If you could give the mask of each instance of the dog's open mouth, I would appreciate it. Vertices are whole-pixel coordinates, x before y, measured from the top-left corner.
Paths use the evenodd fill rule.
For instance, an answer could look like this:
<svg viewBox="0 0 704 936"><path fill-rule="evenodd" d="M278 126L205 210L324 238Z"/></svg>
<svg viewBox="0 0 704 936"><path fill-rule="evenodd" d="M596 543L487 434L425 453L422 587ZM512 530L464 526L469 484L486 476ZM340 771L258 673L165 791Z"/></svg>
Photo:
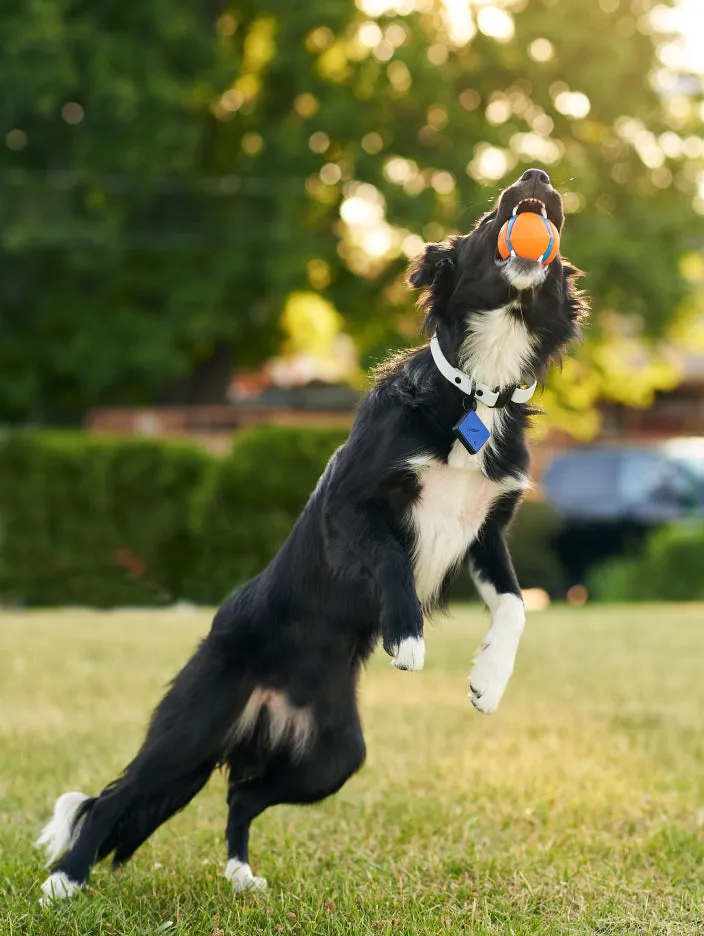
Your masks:
<svg viewBox="0 0 704 936"><path fill-rule="evenodd" d="M546 205L542 200L535 198L525 198L518 203L513 210L512 215L517 215L526 212L540 213L547 218L548 216Z"/></svg>

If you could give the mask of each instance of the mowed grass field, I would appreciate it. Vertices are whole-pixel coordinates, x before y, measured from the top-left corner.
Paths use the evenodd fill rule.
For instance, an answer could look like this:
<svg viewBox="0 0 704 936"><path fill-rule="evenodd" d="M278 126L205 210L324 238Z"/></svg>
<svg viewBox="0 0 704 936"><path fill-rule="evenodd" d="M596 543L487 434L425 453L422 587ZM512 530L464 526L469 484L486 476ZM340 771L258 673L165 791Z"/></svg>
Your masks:
<svg viewBox="0 0 704 936"><path fill-rule="evenodd" d="M368 764L336 797L314 807L275 807L253 824L251 863L270 883L266 893L234 897L224 877L225 781L219 774L187 809L159 830L119 874L99 865L82 895L50 912L38 907L39 885L46 875L32 843L59 793L73 788L92 793L114 778L135 752L151 709L165 685L209 626L208 612L73 612L2 614L0 626L0 934L83 934L217 936L228 934L542 934L704 934L704 607L692 606L556 609L530 616L514 677L497 715L481 717L466 700L466 674L487 622L480 610L456 606L449 619L427 629L427 665L421 674L397 673L380 651L361 682L360 699L368 746Z"/></svg>

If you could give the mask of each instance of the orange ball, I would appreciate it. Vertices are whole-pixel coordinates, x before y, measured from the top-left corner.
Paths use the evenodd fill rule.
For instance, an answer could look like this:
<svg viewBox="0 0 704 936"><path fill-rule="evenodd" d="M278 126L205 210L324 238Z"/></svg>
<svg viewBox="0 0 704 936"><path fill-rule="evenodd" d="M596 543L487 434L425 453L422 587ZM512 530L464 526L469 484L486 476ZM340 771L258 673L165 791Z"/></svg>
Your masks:
<svg viewBox="0 0 704 936"><path fill-rule="evenodd" d="M560 236L554 224L542 214L526 211L514 216L502 226L498 240L498 251L501 258L507 260L513 251L520 258L542 262L545 267L552 262L559 252Z"/></svg>

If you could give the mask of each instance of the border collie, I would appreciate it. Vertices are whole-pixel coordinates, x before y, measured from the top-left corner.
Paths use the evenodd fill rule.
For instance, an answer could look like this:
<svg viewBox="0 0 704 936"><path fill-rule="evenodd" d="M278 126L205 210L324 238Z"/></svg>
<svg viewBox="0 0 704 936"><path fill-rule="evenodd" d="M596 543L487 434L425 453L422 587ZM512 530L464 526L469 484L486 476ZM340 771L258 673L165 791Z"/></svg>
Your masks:
<svg viewBox="0 0 704 936"><path fill-rule="evenodd" d="M496 249L500 228L515 212L540 210L561 230L564 219L561 200L544 171L529 168L467 235L430 245L410 267L409 283L426 290L421 299L430 344L391 359L378 370L373 388L362 401L348 441L336 451L285 544L266 569L228 598L216 613L211 630L175 679L153 714L142 747L120 777L92 799L76 792L63 794L37 844L45 847L52 873L42 886L44 903L68 896L87 881L92 864L112 854L114 866L125 862L158 827L192 800L218 766L228 768L227 877L237 891L265 887L265 879L253 875L247 854L250 823L273 804L316 802L336 792L362 766L366 751L356 702L357 677L380 638L398 670L419 671L424 663L423 617L441 607L454 576L466 566L491 614L491 623L469 676L471 702L482 714L495 711L509 681L525 619L521 594L503 535L528 485L525 431L533 411L526 404L548 367L578 335L587 307L574 282L579 272L558 257L547 266L513 256L501 262Z"/></svg>

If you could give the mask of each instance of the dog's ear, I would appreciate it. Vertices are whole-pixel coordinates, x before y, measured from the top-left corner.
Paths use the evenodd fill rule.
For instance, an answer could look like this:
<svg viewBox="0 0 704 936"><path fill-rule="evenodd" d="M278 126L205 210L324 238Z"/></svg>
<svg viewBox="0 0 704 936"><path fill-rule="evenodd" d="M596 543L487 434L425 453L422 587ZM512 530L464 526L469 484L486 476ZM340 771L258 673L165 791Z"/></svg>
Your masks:
<svg viewBox="0 0 704 936"><path fill-rule="evenodd" d="M424 251L411 261L408 272L407 279L410 286L414 288L421 288L433 285L438 277L446 279L450 273L454 274L456 249L455 245L450 241L439 243L433 243L426 245Z"/></svg>
<svg viewBox="0 0 704 936"><path fill-rule="evenodd" d="M456 266L459 238L452 238L444 242L428 244L423 252L411 262L408 274L408 283L415 288L426 288L418 303L425 313L424 331L430 335L434 332L455 286L456 278Z"/></svg>

